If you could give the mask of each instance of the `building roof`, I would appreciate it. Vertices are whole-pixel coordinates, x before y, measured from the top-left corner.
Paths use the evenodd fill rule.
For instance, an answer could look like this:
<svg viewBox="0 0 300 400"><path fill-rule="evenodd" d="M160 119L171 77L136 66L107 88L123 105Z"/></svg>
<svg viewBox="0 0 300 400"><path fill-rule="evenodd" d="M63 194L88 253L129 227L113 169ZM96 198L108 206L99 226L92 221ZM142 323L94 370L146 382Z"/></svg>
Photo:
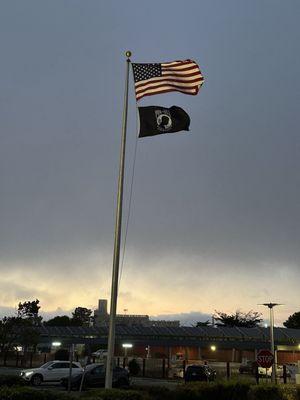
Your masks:
<svg viewBox="0 0 300 400"><path fill-rule="evenodd" d="M164 327L150 326L146 327L138 325L127 326L125 325L116 325L116 337L117 341L128 339L138 341L153 341L159 343L179 343L183 345L190 343L216 341L225 343L228 342L233 346L232 342L239 343L265 343L269 341L269 329L260 327L252 328L226 327L219 326L214 328L205 326L197 327ZM107 340L108 332L108 327L60 327L40 326L40 333L44 341L49 341L53 338L64 338L67 340L82 342L88 340L98 339ZM300 343L300 330L296 329L278 328L274 328L274 336L276 344L287 344L294 345Z"/></svg>

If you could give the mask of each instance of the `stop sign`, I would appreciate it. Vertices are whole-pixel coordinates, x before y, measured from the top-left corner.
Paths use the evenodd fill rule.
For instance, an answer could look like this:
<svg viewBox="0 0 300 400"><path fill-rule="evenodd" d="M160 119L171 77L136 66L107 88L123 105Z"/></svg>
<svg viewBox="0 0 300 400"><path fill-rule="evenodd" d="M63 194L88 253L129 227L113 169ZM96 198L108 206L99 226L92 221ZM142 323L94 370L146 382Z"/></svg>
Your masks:
<svg viewBox="0 0 300 400"><path fill-rule="evenodd" d="M257 361L258 365L264 368L270 368L272 365L274 361L274 356L271 351L267 350L260 350L257 354Z"/></svg>

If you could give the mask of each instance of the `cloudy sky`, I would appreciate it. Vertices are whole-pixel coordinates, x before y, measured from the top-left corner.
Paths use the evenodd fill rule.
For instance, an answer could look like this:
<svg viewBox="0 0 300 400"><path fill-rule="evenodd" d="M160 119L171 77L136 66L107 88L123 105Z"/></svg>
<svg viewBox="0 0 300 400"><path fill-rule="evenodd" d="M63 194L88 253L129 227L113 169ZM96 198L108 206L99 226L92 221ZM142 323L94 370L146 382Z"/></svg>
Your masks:
<svg viewBox="0 0 300 400"><path fill-rule="evenodd" d="M285 303L276 313L276 323L280 325L292 312L299 311L300 247L300 159L299 155L300 91L299 17L300 3L295 0L211 1L122 1L76 0L28 1L2 0L0 7L0 141L0 303L2 315L13 311L18 302L38 298L47 316L67 312L78 306L95 308L98 298L109 298L110 294L115 210L125 71L125 51L131 49L133 62L162 62L191 58L198 62L206 81L198 96L171 93L144 98L140 105L181 106L191 117L191 131L138 140L131 214L119 294L118 311L176 318L191 322L206 318L216 310L228 312L262 309L256 304L270 300ZM130 83L125 203L124 214L128 214L128 203L137 128L132 75Z"/></svg>

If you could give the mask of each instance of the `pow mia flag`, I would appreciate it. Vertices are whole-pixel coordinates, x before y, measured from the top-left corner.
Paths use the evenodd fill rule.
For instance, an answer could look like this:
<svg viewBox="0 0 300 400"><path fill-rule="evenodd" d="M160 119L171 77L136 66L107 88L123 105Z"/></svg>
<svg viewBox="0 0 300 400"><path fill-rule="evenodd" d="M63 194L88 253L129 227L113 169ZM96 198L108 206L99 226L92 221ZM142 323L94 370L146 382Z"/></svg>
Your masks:
<svg viewBox="0 0 300 400"><path fill-rule="evenodd" d="M190 117L182 108L175 106L168 108L157 106L148 106L146 107L139 107L140 124L140 128L139 137L153 136L161 134L168 133L176 132L184 130L188 131L190 123Z"/></svg>

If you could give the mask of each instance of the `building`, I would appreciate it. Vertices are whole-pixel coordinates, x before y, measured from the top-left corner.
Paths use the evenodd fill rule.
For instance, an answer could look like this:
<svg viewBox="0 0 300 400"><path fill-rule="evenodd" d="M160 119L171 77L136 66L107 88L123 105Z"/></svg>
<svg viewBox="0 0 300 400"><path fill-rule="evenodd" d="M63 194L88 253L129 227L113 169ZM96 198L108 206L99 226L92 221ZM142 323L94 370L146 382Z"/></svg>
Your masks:
<svg viewBox="0 0 300 400"><path fill-rule="evenodd" d="M149 315L141 315L133 314L135 315L127 314L116 314L116 325L129 326L140 326L144 327L155 326L160 327L158 326L165 327L179 327L181 322L177 321L157 320L150 320ZM109 323L109 315L107 309L107 299L99 299L98 304L98 309L94 310L94 327L108 327Z"/></svg>
<svg viewBox="0 0 300 400"><path fill-rule="evenodd" d="M269 329L259 327L253 328L205 327L162 327L134 325L130 326L122 325L116 325L116 337L115 356L122 356L124 352L122 344L131 342L130 356L147 357L147 348L151 347L151 357L172 359L177 358L189 360L226 361L241 362L246 359L255 360L257 351L261 349L270 348ZM72 343L94 345L100 348L107 348L108 332L108 327L55 327L41 326L40 331L40 346L49 346L56 341L67 347ZM294 363L300 360L300 329L274 328L274 334L279 364L288 363Z"/></svg>

